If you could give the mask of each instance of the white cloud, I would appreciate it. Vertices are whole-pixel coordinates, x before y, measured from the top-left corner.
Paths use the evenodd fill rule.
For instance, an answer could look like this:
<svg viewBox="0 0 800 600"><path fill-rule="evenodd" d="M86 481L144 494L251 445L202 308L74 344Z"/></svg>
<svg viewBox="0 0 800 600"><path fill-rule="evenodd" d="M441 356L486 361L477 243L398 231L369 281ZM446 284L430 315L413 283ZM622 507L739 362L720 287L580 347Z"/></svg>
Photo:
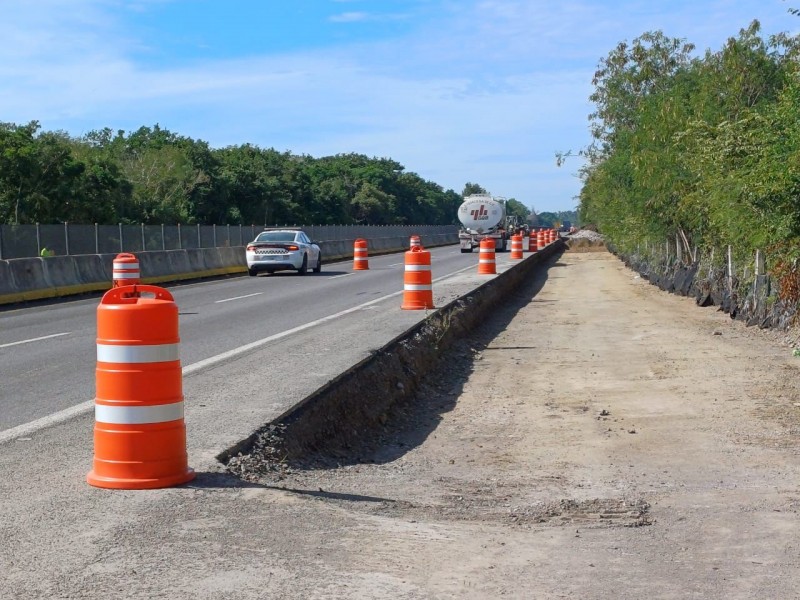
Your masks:
<svg viewBox="0 0 800 600"><path fill-rule="evenodd" d="M329 18L330 21L340 23L347 23L364 21L369 19L370 15L365 12L347 12L334 15Z"/></svg>

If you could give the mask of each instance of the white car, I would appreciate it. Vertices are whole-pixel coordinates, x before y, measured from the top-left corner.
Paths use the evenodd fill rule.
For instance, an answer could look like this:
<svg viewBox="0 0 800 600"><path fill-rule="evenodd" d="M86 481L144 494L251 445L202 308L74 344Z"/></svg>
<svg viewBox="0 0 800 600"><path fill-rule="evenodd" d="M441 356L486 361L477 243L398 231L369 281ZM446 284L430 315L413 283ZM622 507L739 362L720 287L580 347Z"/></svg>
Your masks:
<svg viewBox="0 0 800 600"><path fill-rule="evenodd" d="M322 271L322 255L319 246L311 241L301 229L266 229L246 246L246 259L249 276L255 276L262 272L273 273L280 270L296 270L300 275L304 275L310 267L316 274Z"/></svg>

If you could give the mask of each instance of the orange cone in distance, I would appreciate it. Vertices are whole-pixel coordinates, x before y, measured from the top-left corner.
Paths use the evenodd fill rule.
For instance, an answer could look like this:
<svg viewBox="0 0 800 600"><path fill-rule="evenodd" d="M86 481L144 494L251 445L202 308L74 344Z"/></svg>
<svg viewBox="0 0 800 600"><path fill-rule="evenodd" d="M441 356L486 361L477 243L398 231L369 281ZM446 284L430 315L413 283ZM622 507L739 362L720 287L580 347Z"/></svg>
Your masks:
<svg viewBox="0 0 800 600"><path fill-rule="evenodd" d="M417 247L421 247L421 241L420 236L416 235L412 235L410 238L410 248Z"/></svg>
<svg viewBox="0 0 800 600"><path fill-rule="evenodd" d="M194 478L195 474L188 466L182 385L182 373L179 356L178 309L169 291L155 286L144 285L113 288L103 296L97 312L97 356L93 469L87 474L87 482L94 487L118 489L147 489L168 487L184 483ZM139 297L143 293L152 293L154 298Z"/></svg>
<svg viewBox="0 0 800 600"><path fill-rule="evenodd" d="M360 238L355 240L354 245L354 260L353 269L354 271L361 270L369 270L368 259L368 245L366 240Z"/></svg>
<svg viewBox="0 0 800 600"><path fill-rule="evenodd" d="M430 252L417 246L405 252L404 287L402 309L409 310L430 309L434 308L432 292L432 278Z"/></svg>
<svg viewBox="0 0 800 600"><path fill-rule="evenodd" d="M140 265L136 256L130 253L119 253L113 260L112 267L112 273L113 287L117 287L131 285L136 285L140 283Z"/></svg>
<svg viewBox="0 0 800 600"><path fill-rule="evenodd" d="M485 238L480 242L479 249L478 274L496 274L496 261L495 244L493 238Z"/></svg>
<svg viewBox="0 0 800 600"><path fill-rule="evenodd" d="M511 252L510 257L512 260L521 259L523 258L522 243L522 236L517 234L511 237Z"/></svg>

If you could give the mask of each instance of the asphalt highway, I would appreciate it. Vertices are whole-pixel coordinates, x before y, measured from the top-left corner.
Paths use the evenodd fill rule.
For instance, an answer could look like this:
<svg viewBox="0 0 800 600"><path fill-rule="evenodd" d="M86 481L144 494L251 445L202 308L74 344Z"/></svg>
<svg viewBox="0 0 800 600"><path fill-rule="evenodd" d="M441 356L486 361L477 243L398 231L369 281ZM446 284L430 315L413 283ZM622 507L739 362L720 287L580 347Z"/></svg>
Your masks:
<svg viewBox="0 0 800 600"><path fill-rule="evenodd" d="M249 346L269 346L269 340L289 336L296 330L309 328L320 322L330 322L351 311L366 307L378 311L399 306L401 300L404 264L402 254L369 257L369 271L353 271L351 261L323 265L323 273L298 276L294 271L256 277L236 277L165 287L172 293L179 308L180 352L184 372L198 371L245 355ZM0 432L42 419L92 400L95 392L96 322L99 297L5 309L0 314ZM475 267L479 253L461 254L457 245L431 249L432 274L435 281ZM280 371L287 361L307 361L309 371L326 358L307 350L300 355L287 355L285 350L271 358L265 367Z"/></svg>

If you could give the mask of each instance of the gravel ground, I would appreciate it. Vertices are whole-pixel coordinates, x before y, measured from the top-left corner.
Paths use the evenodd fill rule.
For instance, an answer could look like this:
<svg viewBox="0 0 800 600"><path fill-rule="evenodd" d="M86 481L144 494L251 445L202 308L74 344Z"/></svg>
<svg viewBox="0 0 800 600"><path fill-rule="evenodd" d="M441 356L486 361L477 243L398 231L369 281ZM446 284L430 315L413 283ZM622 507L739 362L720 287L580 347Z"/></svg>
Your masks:
<svg viewBox="0 0 800 600"><path fill-rule="evenodd" d="M415 403L344 455L307 457L289 464L273 461L247 479L315 504L314 517L301 526L313 536L314 523L327 523L324 548L315 557L327 567L313 576L325 591L316 597L389 598L799 598L800 578L797 539L800 503L798 452L800 448L800 362L769 336L648 285L607 252L565 253L541 279L518 291L480 330L449 353L446 367L427 379Z"/></svg>
<svg viewBox="0 0 800 600"><path fill-rule="evenodd" d="M84 483L82 458L89 454L90 419L62 424L43 434L15 442L0 458L5 476L0 486L0 599L52 599L163 598L172 600L339 599L688 599L800 599L800 488L800 359L769 334L648 284L608 252L569 252L563 254L505 299L479 329L451 349L441 370L426 376L420 394L345 451L282 461L280 456L245 482L219 470L205 470L189 485L151 492L95 490ZM244 358L208 375L257 388L264 383L249 379Z"/></svg>

